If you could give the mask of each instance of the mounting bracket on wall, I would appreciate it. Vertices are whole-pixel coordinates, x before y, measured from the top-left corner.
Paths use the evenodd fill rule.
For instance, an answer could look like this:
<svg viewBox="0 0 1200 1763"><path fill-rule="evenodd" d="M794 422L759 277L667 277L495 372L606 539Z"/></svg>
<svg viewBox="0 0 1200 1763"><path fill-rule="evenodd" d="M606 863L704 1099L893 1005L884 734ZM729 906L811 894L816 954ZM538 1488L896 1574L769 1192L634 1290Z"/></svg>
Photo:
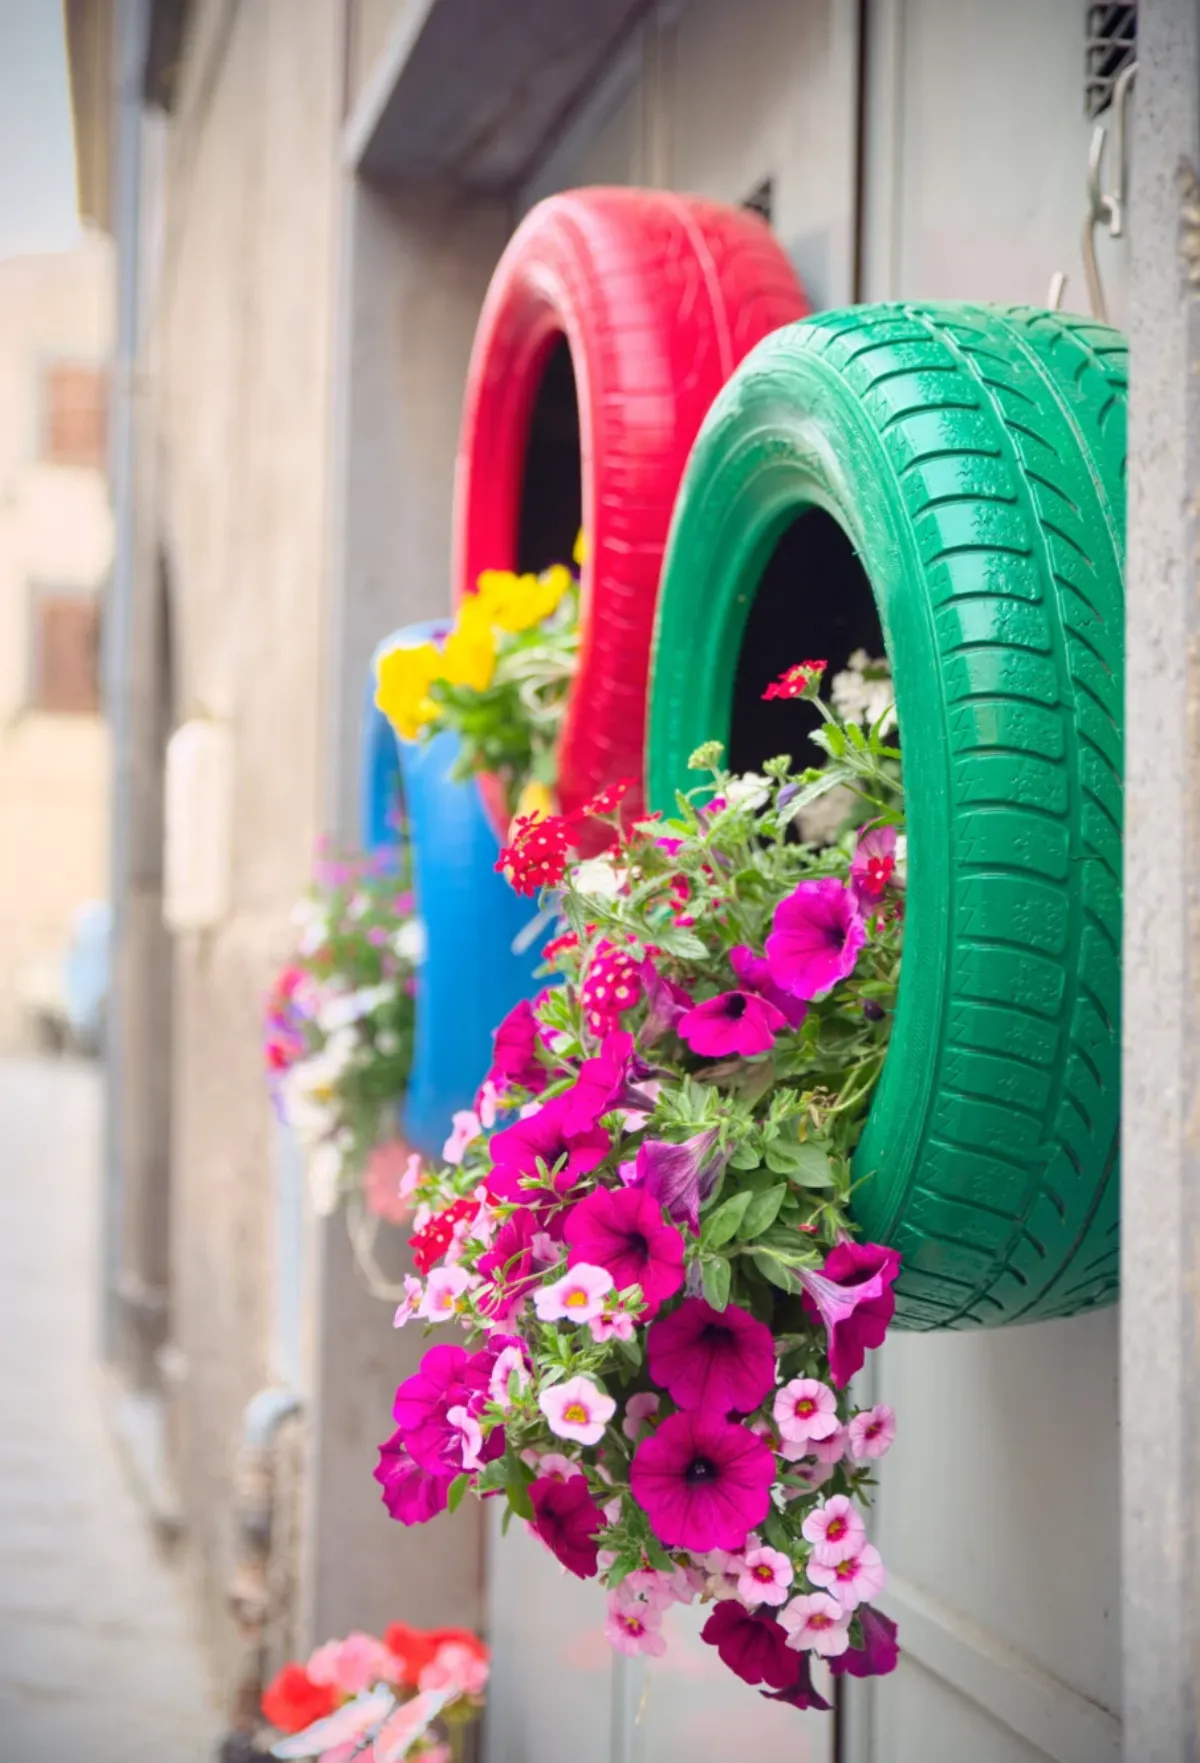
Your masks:
<svg viewBox="0 0 1200 1763"><path fill-rule="evenodd" d="M1096 123L1089 148L1086 180L1087 208L1081 238L1081 250L1090 310L1098 321L1110 323L1108 307L1096 254L1095 241L1097 228L1105 225L1111 238L1124 237L1128 170L1128 101L1137 71L1137 60L1129 59L1111 84L1110 121ZM1059 310L1067 282L1066 272L1057 271L1052 277L1046 305L1052 310ZM1106 161L1109 175L1105 187Z"/></svg>

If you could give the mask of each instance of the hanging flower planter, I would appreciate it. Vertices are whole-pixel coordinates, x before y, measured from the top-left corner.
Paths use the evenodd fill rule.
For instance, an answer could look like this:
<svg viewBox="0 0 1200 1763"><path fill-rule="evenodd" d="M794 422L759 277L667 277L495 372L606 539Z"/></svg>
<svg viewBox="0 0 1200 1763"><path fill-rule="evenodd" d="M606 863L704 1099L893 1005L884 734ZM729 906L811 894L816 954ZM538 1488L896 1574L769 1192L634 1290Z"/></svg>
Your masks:
<svg viewBox="0 0 1200 1763"><path fill-rule="evenodd" d="M898 1320L911 1328L960 1327L1064 1316L1117 1296L1125 346L1107 327L1038 311L899 304L824 314L761 343L716 402L691 456L677 506L658 609L648 737L648 798L669 812L694 746L724 736L735 769L761 764L783 748L803 755L812 707L762 702L781 656L820 654L836 670L860 646L891 659L904 760L909 838L903 977L890 1047L856 1161L855 1217L863 1235L902 1252Z"/></svg>
<svg viewBox="0 0 1200 1763"><path fill-rule="evenodd" d="M808 305L785 254L757 217L710 202L651 190L589 189L549 198L528 214L501 259L484 304L469 370L456 487L454 585L458 601L473 593L484 570L541 571L570 557L580 526L586 531L580 662L566 708L559 753L558 802L569 813L618 777L642 774L648 656L662 556L674 498L689 448L714 395L749 349L772 330L805 314ZM484 791L495 826L507 827L497 789Z"/></svg>

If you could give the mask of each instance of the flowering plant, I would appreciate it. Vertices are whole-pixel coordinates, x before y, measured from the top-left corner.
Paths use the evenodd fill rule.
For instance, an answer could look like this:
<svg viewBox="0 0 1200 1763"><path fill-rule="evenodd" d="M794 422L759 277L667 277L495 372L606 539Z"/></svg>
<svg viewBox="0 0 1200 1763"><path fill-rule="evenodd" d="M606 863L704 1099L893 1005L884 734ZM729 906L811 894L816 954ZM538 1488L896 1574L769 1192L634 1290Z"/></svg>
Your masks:
<svg viewBox="0 0 1200 1763"><path fill-rule="evenodd" d="M423 954L423 933L408 878L407 846L400 840L400 857L320 856L312 890L292 914L300 930L294 957L278 976L266 1004L264 1035L269 1080L277 1109L306 1147L313 1202L319 1212L332 1213L341 1198L360 1191L370 1211L398 1222L408 1214L398 1190L409 1155L396 1139L392 1113L406 1086L412 1058L415 1021L416 968Z"/></svg>
<svg viewBox="0 0 1200 1763"><path fill-rule="evenodd" d="M446 1169L420 1177L411 1274L395 1320L458 1323L467 1341L434 1345L396 1394L394 1435L382 1446L377 1474L389 1513L404 1523L422 1522L474 1491L502 1496L570 1571L608 1587L607 1635L623 1652L662 1653L662 1615L673 1602L715 1601L702 1635L741 1678L796 1706L827 1706L810 1677L813 1653L858 1676L893 1668L895 1627L871 1605L885 1574L859 1512L895 1428L890 1408L856 1409L846 1387L891 1320L899 1255L850 1235L851 1160L884 1057L899 971L903 892L897 861L902 812L898 750L885 746L879 725L846 724L821 703L824 764L793 776L787 756L746 777L725 774L716 742L692 756L713 782L677 798L677 817L619 828L623 785L602 792L588 808L613 828L607 852L571 867L579 824L561 817L519 822L500 861L521 891L548 890L563 927L545 951L558 982L511 1012L496 1034L493 1065ZM822 849L796 841L792 825L806 806L839 784L852 788L857 824ZM817 698L823 662L789 668L768 696Z"/></svg>
<svg viewBox="0 0 1200 1763"><path fill-rule="evenodd" d="M549 809L556 777L556 745L567 693L576 668L579 644L578 580L565 565L555 565L538 575L493 570L481 573L476 592L464 599L443 642L390 649L378 661L376 703L403 739L416 741L446 727L458 731L461 746L452 774L460 779L484 772L500 780L508 816L519 807ZM579 541L575 561L583 559Z"/></svg>
<svg viewBox="0 0 1200 1763"><path fill-rule="evenodd" d="M321 1763L392 1763L401 1758L422 1758L427 1763L449 1763L460 1754L461 1732L478 1714L489 1673L489 1650L472 1632L453 1628L424 1631L393 1623L381 1640L359 1631L316 1648L305 1665L285 1665L263 1694L263 1715L284 1737L272 1747L272 1756L288 1759L318 1757Z"/></svg>

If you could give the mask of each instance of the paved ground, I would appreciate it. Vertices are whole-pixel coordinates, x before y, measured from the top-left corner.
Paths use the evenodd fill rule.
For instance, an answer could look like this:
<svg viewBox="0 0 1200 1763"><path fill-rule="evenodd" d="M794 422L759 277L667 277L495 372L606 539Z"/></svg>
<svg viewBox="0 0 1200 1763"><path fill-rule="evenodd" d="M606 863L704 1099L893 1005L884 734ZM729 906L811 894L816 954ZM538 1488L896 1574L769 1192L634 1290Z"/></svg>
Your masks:
<svg viewBox="0 0 1200 1763"><path fill-rule="evenodd" d="M218 1725L206 1699L199 1656L189 1634L175 1574L157 1555L113 1451L102 1412L98 1374L93 1361L100 1112L96 1071L72 1062L0 1063L0 1763L210 1763Z"/></svg>

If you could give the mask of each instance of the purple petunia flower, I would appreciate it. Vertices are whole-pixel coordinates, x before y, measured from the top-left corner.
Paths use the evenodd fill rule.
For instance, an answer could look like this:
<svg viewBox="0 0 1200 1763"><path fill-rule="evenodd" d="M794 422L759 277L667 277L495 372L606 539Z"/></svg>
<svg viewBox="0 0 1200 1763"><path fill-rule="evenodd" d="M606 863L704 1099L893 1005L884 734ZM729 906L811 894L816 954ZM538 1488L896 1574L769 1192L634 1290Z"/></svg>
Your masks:
<svg viewBox="0 0 1200 1763"><path fill-rule="evenodd" d="M774 1456L767 1442L744 1426L728 1422L721 1413L685 1411L670 1416L638 1444L629 1473L633 1497L646 1513L652 1529L666 1547L705 1552L715 1549L741 1550L749 1532L764 1521L770 1506L770 1491L775 1472Z"/></svg>
<svg viewBox="0 0 1200 1763"><path fill-rule="evenodd" d="M787 1691L797 1680L800 1656L787 1645L788 1635L775 1618L762 1612L751 1612L738 1599L723 1598L715 1604L701 1632L701 1639L716 1648L723 1663L746 1683L753 1685L767 1684L776 1691Z"/></svg>
<svg viewBox="0 0 1200 1763"><path fill-rule="evenodd" d="M781 989L799 998L810 999L823 994L852 971L865 940L865 928L855 897L849 888L832 878L801 882L775 909L771 931L765 941L766 958L772 978Z"/></svg>
<svg viewBox="0 0 1200 1763"><path fill-rule="evenodd" d="M542 1476L531 1483L528 1490L535 1512L531 1527L564 1566L579 1577L590 1578L597 1572L598 1548L595 1540L605 1523L604 1515L591 1496L584 1475L573 1475L565 1481L555 1476Z"/></svg>
<svg viewBox="0 0 1200 1763"><path fill-rule="evenodd" d="M868 1605L862 1605L857 1612L862 1630L863 1644L861 1648L852 1648L828 1662L834 1674L846 1673L859 1678L888 1674L896 1668L900 1651L896 1639L898 1625L883 1613Z"/></svg>
<svg viewBox="0 0 1200 1763"><path fill-rule="evenodd" d="M722 1415L730 1411L749 1412L758 1406L775 1387L775 1342L768 1326L734 1304L719 1312L701 1298L688 1298L673 1313L654 1322L647 1336L647 1361L651 1379L666 1390L679 1407L711 1410Z"/></svg>
<svg viewBox="0 0 1200 1763"><path fill-rule="evenodd" d="M758 993L733 989L694 1006L680 1017L676 1025L679 1036L698 1054L716 1058L734 1056L748 1058L770 1050L776 1034L787 1026L787 1019L781 1011Z"/></svg>
<svg viewBox="0 0 1200 1763"><path fill-rule="evenodd" d="M875 1244L845 1242L832 1249L819 1273L805 1268L796 1270L803 1288L803 1306L812 1319L820 1319L826 1328L831 1379L842 1388L864 1363L866 1350L881 1346L895 1310L895 1295L891 1287L899 1272L901 1257L897 1251Z"/></svg>
<svg viewBox="0 0 1200 1763"><path fill-rule="evenodd" d="M688 1225L693 1235L699 1234L699 1214L701 1205L712 1193L731 1153L717 1151L718 1134L714 1129L698 1134L678 1145L659 1141L647 1141L638 1149L633 1184L640 1186L663 1206L674 1223Z"/></svg>
<svg viewBox="0 0 1200 1763"><path fill-rule="evenodd" d="M797 1029L807 1016L807 1005L801 1000L782 990L771 977L770 963L763 957L756 957L747 945L738 945L730 950L730 963L743 991L759 994L783 1014L790 1028Z"/></svg>
<svg viewBox="0 0 1200 1763"><path fill-rule="evenodd" d="M573 1267L583 1262L608 1269L618 1291L640 1284L645 1301L644 1319L654 1314L662 1303L680 1289L684 1278L684 1246L679 1231L664 1221L661 1204L642 1188L598 1189L579 1202L567 1215L563 1232L569 1247L568 1264Z"/></svg>
<svg viewBox="0 0 1200 1763"><path fill-rule="evenodd" d="M529 1191L522 1184L522 1178L536 1177L539 1158L548 1170L566 1159L554 1180L557 1193L565 1194L581 1176L596 1168L612 1148L611 1135L594 1125L579 1133L567 1130L567 1098L560 1096L493 1136L489 1148L494 1167L487 1180L488 1195L494 1201L510 1203L530 1198Z"/></svg>
<svg viewBox="0 0 1200 1763"><path fill-rule="evenodd" d="M400 1429L379 1447L379 1462L372 1474L382 1488L383 1501L391 1517L408 1526L426 1522L445 1510L454 1473L431 1473L414 1462L407 1448L404 1430Z"/></svg>
<svg viewBox="0 0 1200 1763"><path fill-rule="evenodd" d="M646 1011L640 1033L642 1044L649 1048L668 1031L676 1028L680 1019L693 1005L692 996L682 985L657 971L648 961L644 968Z"/></svg>

